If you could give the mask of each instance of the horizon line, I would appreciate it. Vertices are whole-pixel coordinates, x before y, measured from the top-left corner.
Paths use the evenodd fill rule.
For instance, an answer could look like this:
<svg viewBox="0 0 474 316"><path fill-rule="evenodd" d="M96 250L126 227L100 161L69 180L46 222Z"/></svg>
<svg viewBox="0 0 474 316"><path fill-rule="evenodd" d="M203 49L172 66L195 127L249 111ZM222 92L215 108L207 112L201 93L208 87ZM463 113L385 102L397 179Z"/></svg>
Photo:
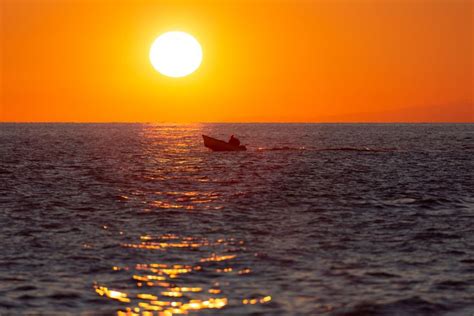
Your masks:
<svg viewBox="0 0 474 316"><path fill-rule="evenodd" d="M187 121L189 122L181 121L0 121L0 124L474 124L474 121L396 121L353 121L354 122L348 121L250 121L246 122L242 121Z"/></svg>

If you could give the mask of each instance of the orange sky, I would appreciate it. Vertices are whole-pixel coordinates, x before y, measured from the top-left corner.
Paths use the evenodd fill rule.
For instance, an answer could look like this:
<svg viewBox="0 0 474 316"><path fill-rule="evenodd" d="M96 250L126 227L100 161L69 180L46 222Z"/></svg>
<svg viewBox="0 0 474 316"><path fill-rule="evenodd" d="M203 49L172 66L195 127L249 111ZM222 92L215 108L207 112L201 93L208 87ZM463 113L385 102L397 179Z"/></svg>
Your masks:
<svg viewBox="0 0 474 316"><path fill-rule="evenodd" d="M217 0L213 1L149 0L0 0L0 88L0 121L57 121L108 122L112 121L177 122L201 121L362 122L474 122L474 0L295 0ZM204 59L200 69L189 77L171 78L162 76L152 68L148 58L148 51L153 40L162 32L180 30L193 34L203 45Z"/></svg>

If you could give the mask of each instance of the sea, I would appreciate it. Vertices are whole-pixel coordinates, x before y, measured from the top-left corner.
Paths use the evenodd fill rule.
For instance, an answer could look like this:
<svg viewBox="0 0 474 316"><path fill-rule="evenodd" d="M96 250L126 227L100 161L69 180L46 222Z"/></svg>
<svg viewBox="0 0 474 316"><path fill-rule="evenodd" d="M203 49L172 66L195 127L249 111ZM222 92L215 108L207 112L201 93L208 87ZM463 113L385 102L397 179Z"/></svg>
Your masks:
<svg viewBox="0 0 474 316"><path fill-rule="evenodd" d="M363 315L474 315L474 124L40 124L16 124L0 123L0 315L332 315L336 316ZM202 134L225 140L233 133L248 147L246 152L213 152L203 146Z"/></svg>

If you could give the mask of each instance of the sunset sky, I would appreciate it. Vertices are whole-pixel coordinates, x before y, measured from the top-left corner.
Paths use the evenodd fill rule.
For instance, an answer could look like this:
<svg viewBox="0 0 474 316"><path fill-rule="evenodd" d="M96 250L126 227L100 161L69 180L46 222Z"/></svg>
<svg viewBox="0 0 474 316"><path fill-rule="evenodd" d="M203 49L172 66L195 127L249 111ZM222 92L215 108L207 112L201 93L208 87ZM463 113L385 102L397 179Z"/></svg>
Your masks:
<svg viewBox="0 0 474 316"><path fill-rule="evenodd" d="M1 86L0 121L147 122L460 122L474 122L474 0L291 0L283 1L259 0L171 1L123 0L0 0L0 56ZM183 31L193 35L202 44L203 62L196 72L184 78L172 78L161 75L152 66L148 57L151 44L162 33L175 30Z"/></svg>

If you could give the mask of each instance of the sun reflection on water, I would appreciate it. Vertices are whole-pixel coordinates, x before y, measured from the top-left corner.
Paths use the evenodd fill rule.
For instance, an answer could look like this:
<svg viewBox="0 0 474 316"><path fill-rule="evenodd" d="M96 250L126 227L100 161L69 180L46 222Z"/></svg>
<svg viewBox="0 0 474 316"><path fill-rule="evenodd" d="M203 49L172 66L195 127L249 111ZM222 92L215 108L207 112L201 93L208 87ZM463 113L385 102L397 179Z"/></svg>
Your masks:
<svg viewBox="0 0 474 316"><path fill-rule="evenodd" d="M237 283L241 285L253 272L246 258L245 245L244 241L231 238L208 238L184 236L173 234L156 235L144 234L138 240L125 238L125 234L120 245L124 253L130 254L122 265L116 263L111 269L112 277L107 273L107 281L97 281L94 285L95 292L106 300L118 305L117 315L174 315L196 313L202 310L218 309L255 304L265 304L271 301L270 296L253 293L245 293L246 287L232 286ZM220 210L225 206L225 198L229 193L220 187L222 180L219 176L214 180L211 173L199 172L206 163L207 151L202 145L200 138L196 139L196 135L202 135L202 125L144 125L142 132L142 151L136 167L140 169L133 181L137 181L137 186L121 191L117 198L120 203L125 203L132 209L138 209L141 216L156 213L163 214L163 210L173 212L179 210L188 211L192 214Z"/></svg>
<svg viewBox="0 0 474 316"><path fill-rule="evenodd" d="M130 282L120 287L110 288L104 284L96 283L94 287L97 294L105 298L118 302L123 306L117 311L117 315L178 315L208 309L221 309L231 305L242 305L265 304L271 301L271 296L251 297L242 297L238 299L229 299L225 293L233 290L226 281L222 282L216 282L215 277L220 274L231 275L235 278L240 278L252 272L249 267L239 267L238 260L238 255L225 253L237 247L244 247L244 243L233 238L225 239L209 240L205 238L182 237L172 234L166 234L161 236L143 235L138 243L124 243L120 246L130 249L154 251L159 250L158 254L170 250L192 252L192 255L185 258L194 258L187 263L140 263L125 267L113 266L112 271L119 273L124 273L130 278Z"/></svg>

